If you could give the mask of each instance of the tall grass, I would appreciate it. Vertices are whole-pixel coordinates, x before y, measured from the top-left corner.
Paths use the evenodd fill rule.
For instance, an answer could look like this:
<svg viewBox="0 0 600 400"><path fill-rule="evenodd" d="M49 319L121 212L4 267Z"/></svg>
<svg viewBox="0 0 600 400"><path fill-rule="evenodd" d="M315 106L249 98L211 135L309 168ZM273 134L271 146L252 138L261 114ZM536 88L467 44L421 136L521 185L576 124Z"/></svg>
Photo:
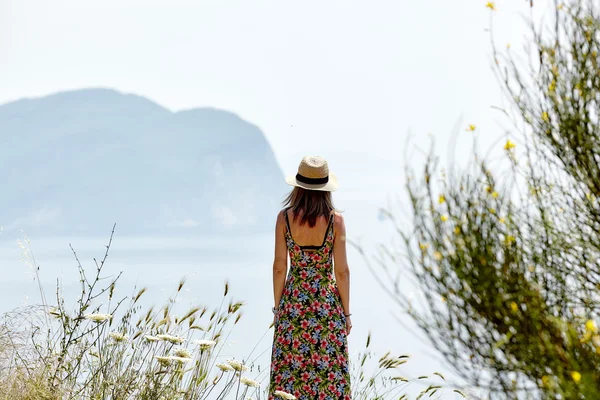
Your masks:
<svg viewBox="0 0 600 400"><path fill-rule="evenodd" d="M251 358L254 348L247 359L230 359L223 361L220 355L242 314L243 303L230 298L229 285L225 283L220 304L213 309L198 305L179 315L174 313L174 305L185 284L185 279L181 280L162 307L143 307L141 300L147 293L145 288L137 290L132 296L118 299L114 295L121 274L111 279L103 275L114 234L114 227L102 259L94 261L93 269L85 269L73 248L73 255L78 267L80 291L72 306L63 298L61 285L57 284L54 300L50 305L38 278L41 304L3 314L0 326L0 399L22 400L31 399L132 399L147 400L174 399L189 400L212 399L268 399L268 366L252 376L258 357ZM364 352L359 353L358 360L351 360L353 399L374 399L399 398L410 381L398 375L397 368L406 362L407 356L395 357L389 353L380 358L375 372L369 375L365 369L374 355L369 349L371 338L369 334ZM22 245L25 255L38 275L38 269L29 240ZM431 385L422 390L422 395L440 396L440 385Z"/></svg>

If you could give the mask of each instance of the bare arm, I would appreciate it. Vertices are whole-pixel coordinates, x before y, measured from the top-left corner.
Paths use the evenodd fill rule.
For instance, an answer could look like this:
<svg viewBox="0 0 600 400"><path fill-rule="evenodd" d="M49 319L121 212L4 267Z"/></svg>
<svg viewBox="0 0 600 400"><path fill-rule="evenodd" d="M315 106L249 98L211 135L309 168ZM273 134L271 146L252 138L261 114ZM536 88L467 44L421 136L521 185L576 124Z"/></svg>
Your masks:
<svg viewBox="0 0 600 400"><path fill-rule="evenodd" d="M277 217L275 231L275 247L273 267L273 283L275 308L278 308L282 295L285 283L287 272L287 246L285 240L285 225L283 211L281 211Z"/></svg>
<svg viewBox="0 0 600 400"><path fill-rule="evenodd" d="M345 314L350 314L349 296L350 286L350 273L347 260L346 245L346 231L343 216L336 213L334 218L334 228L335 234L333 251L334 261L334 271L337 285L340 295Z"/></svg>

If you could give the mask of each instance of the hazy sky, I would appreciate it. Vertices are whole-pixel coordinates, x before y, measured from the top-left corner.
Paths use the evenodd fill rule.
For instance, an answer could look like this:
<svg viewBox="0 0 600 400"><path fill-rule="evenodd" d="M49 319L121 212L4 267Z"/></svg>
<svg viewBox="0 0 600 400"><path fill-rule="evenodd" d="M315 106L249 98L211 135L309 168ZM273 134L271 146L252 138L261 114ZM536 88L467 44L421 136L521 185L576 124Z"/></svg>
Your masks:
<svg viewBox="0 0 600 400"><path fill-rule="evenodd" d="M395 161L401 153L407 131L419 136L432 132L443 146L453 126L462 115L463 125L476 122L481 134L498 136L498 113L489 109L491 104L500 104L501 96L490 68L491 59L488 33L490 11L483 0L357 1L304 1L108 0L0 0L0 103L24 97L45 95L60 90L87 87L108 87L145 96L173 110L209 105L230 110L262 128L272 144L285 173L293 172L303 154L322 154L337 162L339 155L367 153ZM500 47L521 37L523 26L519 13L528 12L526 1L498 0L495 16ZM341 156L338 171L346 169Z"/></svg>
<svg viewBox="0 0 600 400"><path fill-rule="evenodd" d="M102 0L0 0L0 102L86 87L107 87L147 97L174 111L205 106L226 109L259 126L266 135L285 174L294 174L302 155L313 154L327 156L332 171L338 174L340 189L335 196L337 206L347 211L349 235L370 235L377 229L376 211L390 195L403 194L403 172L406 138L410 131L413 142L427 149L431 132L443 157L450 152L458 161L468 158L472 134L464 131L468 123L476 124L479 140L484 146L503 138L506 117L490 107L504 101L491 67L492 61L489 33L491 11L484 0L355 1L219 0ZM525 28L522 16L529 11L528 1L497 0L493 23L499 49L505 49L507 42L518 55ZM458 135L456 147L447 144L454 128ZM410 161L419 169L420 158ZM538 1L535 10L544 9Z"/></svg>

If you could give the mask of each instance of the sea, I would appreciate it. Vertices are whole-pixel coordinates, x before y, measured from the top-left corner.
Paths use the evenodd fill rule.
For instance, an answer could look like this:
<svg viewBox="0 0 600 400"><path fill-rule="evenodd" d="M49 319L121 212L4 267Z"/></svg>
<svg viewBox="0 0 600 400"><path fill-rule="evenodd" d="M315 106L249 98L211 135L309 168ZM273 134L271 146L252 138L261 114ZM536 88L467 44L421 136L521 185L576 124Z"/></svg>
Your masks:
<svg viewBox="0 0 600 400"><path fill-rule="evenodd" d="M265 234L239 237L234 235L220 236L209 235L190 237L121 237L116 229L101 274L100 286L105 285L120 274L114 293L114 299L131 297L142 288L147 288L140 303L145 307L164 305L170 297L175 300L173 313L181 315L194 306L207 306L209 311L219 307L223 299L226 282L228 287L227 304L230 300L243 302L241 319L232 328L217 357L223 360L236 358L252 364L251 377L267 385L273 335L272 321L273 291L272 280L273 234ZM368 265L369 247L363 256L354 246L348 246L348 255L351 272L351 305L353 328L348 338L350 359L356 362L365 349L367 337L371 336L370 350L373 362L366 364L367 377L377 369L376 361L388 351L396 355L410 355L409 361L394 373L412 380L426 374L430 379L415 380L406 386L406 394L414 394L430 384L440 383L434 372L441 372L448 381L456 378L452 370L434 350L404 311L383 289ZM40 285L48 304L56 304L57 293L64 298L67 308L75 308L81 287L78 265L82 265L89 279L94 277L99 263L105 255L111 231L109 226L105 237L74 237L30 238L24 235L0 235L0 260L4 277L0 283L0 314L41 303ZM441 398L461 398L449 392ZM185 284L177 294L177 288L183 279ZM402 290L417 290L406 285Z"/></svg>

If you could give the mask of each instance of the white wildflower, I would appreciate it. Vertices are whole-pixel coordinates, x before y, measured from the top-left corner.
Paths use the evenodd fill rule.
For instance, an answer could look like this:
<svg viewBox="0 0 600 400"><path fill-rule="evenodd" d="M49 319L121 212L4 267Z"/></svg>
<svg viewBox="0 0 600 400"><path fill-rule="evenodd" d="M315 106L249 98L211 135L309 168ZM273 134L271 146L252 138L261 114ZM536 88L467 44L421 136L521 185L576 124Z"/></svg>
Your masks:
<svg viewBox="0 0 600 400"><path fill-rule="evenodd" d="M192 360L191 358L174 356L155 356L154 358L160 363L165 366L170 365L174 362L175 362L182 363L180 364L186 363Z"/></svg>
<svg viewBox="0 0 600 400"><path fill-rule="evenodd" d="M175 355L179 357L188 358L192 358L192 355L187 349L183 348L178 348L174 350Z"/></svg>
<svg viewBox="0 0 600 400"><path fill-rule="evenodd" d="M128 336L118 332L111 332L109 335L109 337L118 342L120 342L128 340Z"/></svg>
<svg viewBox="0 0 600 400"><path fill-rule="evenodd" d="M291 394L284 391L283 391L278 390L274 392L275 397L276 396L287 400L295 400L296 398L295 396Z"/></svg>
<svg viewBox="0 0 600 400"><path fill-rule="evenodd" d="M112 315L108 314L87 314L85 317L85 318L94 322L99 323L106 321L112 318Z"/></svg>
<svg viewBox="0 0 600 400"><path fill-rule="evenodd" d="M144 337L147 341L152 342L160 341L161 339L157 338L159 337L149 335L145 335Z"/></svg>
<svg viewBox="0 0 600 400"><path fill-rule="evenodd" d="M230 365L222 363L219 363L215 365L222 371L232 371L234 370Z"/></svg>
<svg viewBox="0 0 600 400"><path fill-rule="evenodd" d="M186 339L181 337L174 336L166 334L161 334L156 336L158 339L172 343L177 344L183 343Z"/></svg>
<svg viewBox="0 0 600 400"><path fill-rule="evenodd" d="M239 371L247 371L247 367L244 365L239 361L234 359L229 359L231 360L227 360L227 362L234 370Z"/></svg>
<svg viewBox="0 0 600 400"><path fill-rule="evenodd" d="M257 388L261 385L258 382L246 377L242 377L240 381L241 381L241 383L251 387Z"/></svg>
<svg viewBox="0 0 600 400"><path fill-rule="evenodd" d="M165 365L170 365L172 361L173 360L169 357L165 356L156 356L154 357L160 364Z"/></svg>
<svg viewBox="0 0 600 400"><path fill-rule="evenodd" d="M194 343L200 346L201 349L207 349L214 346L216 343L216 342L212 340L201 339L199 340L195 340Z"/></svg>
<svg viewBox="0 0 600 400"><path fill-rule="evenodd" d="M174 361L181 363L181 364L186 363L191 361L193 359L186 357L174 356L170 356L169 358Z"/></svg>

